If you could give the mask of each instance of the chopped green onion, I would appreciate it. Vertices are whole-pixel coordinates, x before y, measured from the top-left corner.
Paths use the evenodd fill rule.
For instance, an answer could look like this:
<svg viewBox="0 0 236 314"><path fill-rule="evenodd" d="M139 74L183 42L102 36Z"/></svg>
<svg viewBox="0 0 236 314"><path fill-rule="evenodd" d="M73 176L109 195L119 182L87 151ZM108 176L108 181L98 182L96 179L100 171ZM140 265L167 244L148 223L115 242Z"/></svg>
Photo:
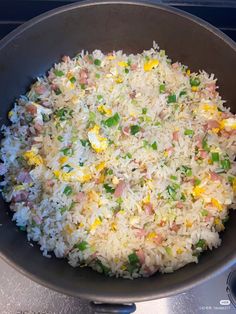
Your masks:
<svg viewBox="0 0 236 314"><path fill-rule="evenodd" d="M58 77L60 77L64 76L64 72L60 70L54 69L54 74Z"/></svg>
<svg viewBox="0 0 236 314"><path fill-rule="evenodd" d="M142 114L146 114L147 112L147 108L142 108Z"/></svg>
<svg viewBox="0 0 236 314"><path fill-rule="evenodd" d="M222 169L227 170L228 170L232 167L231 166L230 160L226 159L225 159L221 161L221 165Z"/></svg>
<svg viewBox="0 0 236 314"><path fill-rule="evenodd" d="M181 168L180 167L182 173L189 177L192 176L192 169L190 167L182 165Z"/></svg>
<svg viewBox="0 0 236 314"><path fill-rule="evenodd" d="M201 215L204 216L208 216L208 211L204 209L204 210L201 211Z"/></svg>
<svg viewBox="0 0 236 314"><path fill-rule="evenodd" d="M129 73L129 69L128 68L124 68L126 69L124 70L127 75Z"/></svg>
<svg viewBox="0 0 236 314"><path fill-rule="evenodd" d="M120 117L118 113L116 113L111 117L109 118L104 121L103 122L104 125L108 127L116 126L119 122L120 121Z"/></svg>
<svg viewBox="0 0 236 314"><path fill-rule="evenodd" d="M107 193L109 193L113 194L115 191L115 189L110 186L111 185L105 184L103 186L105 189Z"/></svg>
<svg viewBox="0 0 236 314"><path fill-rule="evenodd" d="M73 85L76 81L76 78L75 77L72 77L71 76L70 81Z"/></svg>
<svg viewBox="0 0 236 314"><path fill-rule="evenodd" d="M67 185L64 190L63 193L67 196L71 195L73 192L73 190L71 186Z"/></svg>
<svg viewBox="0 0 236 314"><path fill-rule="evenodd" d="M230 177L229 175L228 180L231 185L233 185L234 180L235 178L231 176Z"/></svg>
<svg viewBox="0 0 236 314"><path fill-rule="evenodd" d="M54 89L54 91L56 95L60 95L62 93L59 87L58 87Z"/></svg>
<svg viewBox="0 0 236 314"><path fill-rule="evenodd" d="M159 87L159 92L161 93L165 93L166 89L166 88L165 84L161 84Z"/></svg>
<svg viewBox="0 0 236 314"><path fill-rule="evenodd" d="M120 205L123 203L123 199L120 197L119 196L116 200L116 202Z"/></svg>
<svg viewBox="0 0 236 314"><path fill-rule="evenodd" d="M186 197L184 193L181 193L181 197L180 198L182 201L186 201Z"/></svg>
<svg viewBox="0 0 236 314"><path fill-rule="evenodd" d="M99 102L103 102L104 100L104 99L102 95L97 95L97 99Z"/></svg>
<svg viewBox="0 0 236 314"><path fill-rule="evenodd" d="M194 131L190 129L186 129L184 132L184 135L187 135L191 137L194 135Z"/></svg>
<svg viewBox="0 0 236 314"><path fill-rule="evenodd" d="M176 195L177 193L175 188L169 185L167 187L167 191L170 196L173 200L176 200Z"/></svg>
<svg viewBox="0 0 236 314"><path fill-rule="evenodd" d="M96 114L94 112L90 111L89 114L89 122L94 122L96 117Z"/></svg>
<svg viewBox="0 0 236 314"><path fill-rule="evenodd" d="M64 165L60 168L63 169L65 171L67 172L65 173L69 173L75 168L72 167L68 164Z"/></svg>
<svg viewBox="0 0 236 314"><path fill-rule="evenodd" d="M81 251L83 251L87 248L88 244L86 241L83 241L79 243L74 246L76 248L80 250Z"/></svg>
<svg viewBox="0 0 236 314"><path fill-rule="evenodd" d="M108 169L107 172L108 175L112 175L113 174L113 170L112 169Z"/></svg>
<svg viewBox="0 0 236 314"><path fill-rule="evenodd" d="M195 86L196 86L196 87L200 85L200 81L199 78L195 77L197 78L190 78L190 84L192 87Z"/></svg>
<svg viewBox="0 0 236 314"><path fill-rule="evenodd" d="M151 146L153 150L157 150L157 144L155 140L151 145Z"/></svg>
<svg viewBox="0 0 236 314"><path fill-rule="evenodd" d="M132 158L132 157L131 153L128 152L125 156L126 159L126 157L130 159Z"/></svg>
<svg viewBox="0 0 236 314"><path fill-rule="evenodd" d="M84 84L80 84L81 89L84 90L86 89L86 85Z"/></svg>
<svg viewBox="0 0 236 314"><path fill-rule="evenodd" d="M177 180L177 176L172 175L169 177L173 180Z"/></svg>
<svg viewBox="0 0 236 314"><path fill-rule="evenodd" d="M165 247L165 250L167 254L172 255L172 249L169 247Z"/></svg>
<svg viewBox="0 0 236 314"><path fill-rule="evenodd" d="M50 116L44 113L40 114L42 115L43 122L46 122L50 121Z"/></svg>
<svg viewBox="0 0 236 314"><path fill-rule="evenodd" d="M187 94L187 92L183 90L183 91L180 92L179 97L181 97Z"/></svg>
<svg viewBox="0 0 236 314"><path fill-rule="evenodd" d="M57 109L55 112L55 116L58 118L59 118L60 121L64 121L68 119L71 119L73 114L73 110L66 108L59 108L61 109Z"/></svg>
<svg viewBox="0 0 236 314"><path fill-rule="evenodd" d="M110 270L107 266L103 265L103 263L99 260L97 260L97 263L101 269L101 272L105 274L106 275L108 275L110 271Z"/></svg>
<svg viewBox="0 0 236 314"><path fill-rule="evenodd" d="M196 244L196 248L200 248L204 249L206 246L206 241L204 239L200 239Z"/></svg>
<svg viewBox="0 0 236 314"><path fill-rule="evenodd" d="M80 141L83 147L90 146L90 144L89 140L80 139Z"/></svg>
<svg viewBox="0 0 236 314"><path fill-rule="evenodd" d="M131 134L134 135L139 132L141 128L140 127L139 125L132 125L130 128Z"/></svg>
<svg viewBox="0 0 236 314"><path fill-rule="evenodd" d="M201 184L201 180L197 178L195 178L194 181L194 186L197 186Z"/></svg>
<svg viewBox="0 0 236 314"><path fill-rule="evenodd" d="M61 149L61 152L66 156L72 156L73 154L73 149L71 148L63 148L65 149Z"/></svg>
<svg viewBox="0 0 236 314"><path fill-rule="evenodd" d="M101 64L101 60L97 59L96 60L95 58L94 63L96 66L100 66Z"/></svg>
<svg viewBox="0 0 236 314"><path fill-rule="evenodd" d="M63 214L69 209L65 206L61 208L60 209L61 214Z"/></svg>
<svg viewBox="0 0 236 314"><path fill-rule="evenodd" d="M100 74L98 73L96 73L95 76L98 80L100 78Z"/></svg>
<svg viewBox="0 0 236 314"><path fill-rule="evenodd" d="M211 155L211 160L214 162L219 162L219 153L217 152L212 152Z"/></svg>
<svg viewBox="0 0 236 314"><path fill-rule="evenodd" d="M79 166L82 167L84 166L84 162L79 162Z"/></svg>
<svg viewBox="0 0 236 314"><path fill-rule="evenodd" d="M210 150L209 146L208 145L206 137L204 137L202 141L202 148L207 152L211 151Z"/></svg>
<svg viewBox="0 0 236 314"><path fill-rule="evenodd" d="M170 103L175 103L176 101L176 95L174 94L172 94L168 96L167 101L168 105Z"/></svg>
<svg viewBox="0 0 236 314"><path fill-rule="evenodd" d="M128 255L128 259L130 264L134 265L135 264L139 264L140 262L138 257L136 253L131 253L133 254Z"/></svg>

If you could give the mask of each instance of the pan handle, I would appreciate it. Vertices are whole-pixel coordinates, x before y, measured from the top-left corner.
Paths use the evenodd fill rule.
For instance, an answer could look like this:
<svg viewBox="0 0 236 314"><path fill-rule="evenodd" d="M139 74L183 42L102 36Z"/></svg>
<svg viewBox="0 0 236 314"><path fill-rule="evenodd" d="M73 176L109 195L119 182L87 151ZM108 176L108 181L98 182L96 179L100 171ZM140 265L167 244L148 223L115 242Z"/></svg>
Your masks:
<svg viewBox="0 0 236 314"><path fill-rule="evenodd" d="M102 313L105 314L127 314L134 313L136 310L136 306L134 303L120 304L103 303L97 302L90 302L90 305L94 312L94 314Z"/></svg>

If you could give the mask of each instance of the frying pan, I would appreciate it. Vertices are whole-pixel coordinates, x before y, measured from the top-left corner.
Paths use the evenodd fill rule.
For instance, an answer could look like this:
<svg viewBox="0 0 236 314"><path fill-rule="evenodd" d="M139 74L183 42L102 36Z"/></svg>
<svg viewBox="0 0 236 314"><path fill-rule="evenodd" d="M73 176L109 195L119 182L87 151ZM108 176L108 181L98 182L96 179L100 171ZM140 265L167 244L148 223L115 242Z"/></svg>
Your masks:
<svg viewBox="0 0 236 314"><path fill-rule="evenodd" d="M154 39L162 49L165 49L172 60L177 60L187 65L194 71L204 69L209 73L214 73L219 78L220 92L223 98L227 100L226 105L231 107L232 111L236 113L235 71L236 67L236 44L221 32L205 22L197 18L173 8L148 2L126 1L93 1L76 3L56 9L31 20L8 35L0 43L0 108L1 124L7 123L7 113L10 109L15 98L25 93L34 78L43 74L63 55L68 55L72 56L83 49L91 51L98 48L106 52L122 49L127 53L136 53L151 47ZM2 225L0 229L0 253L1 257L20 272L39 283L62 293L91 300L112 303L119 303L143 301L170 296L185 291L210 278L236 262L236 212L231 212L229 221L222 235L223 242L221 247L204 253L201 257L198 264L190 264L170 274L156 274L149 278L142 278L131 280L106 277L88 268L73 268L67 264L66 260L53 258L49 259L42 256L38 245L30 246L26 238L26 234L20 231L11 220L11 215L8 205L1 199L0 221ZM119 311L118 307L111 310Z"/></svg>

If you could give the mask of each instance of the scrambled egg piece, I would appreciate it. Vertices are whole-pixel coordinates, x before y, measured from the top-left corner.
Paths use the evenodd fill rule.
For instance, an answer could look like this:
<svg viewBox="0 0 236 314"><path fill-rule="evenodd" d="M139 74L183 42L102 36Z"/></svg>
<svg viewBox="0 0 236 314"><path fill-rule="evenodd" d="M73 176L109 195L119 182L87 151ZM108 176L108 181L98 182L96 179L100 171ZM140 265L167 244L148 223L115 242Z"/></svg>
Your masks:
<svg viewBox="0 0 236 314"><path fill-rule="evenodd" d="M54 170L53 173L57 179L68 182L77 182L84 183L89 181L92 177L90 173L89 173L87 169L83 169L82 167L78 167L72 171L68 173L65 172L61 170Z"/></svg>
<svg viewBox="0 0 236 314"><path fill-rule="evenodd" d="M34 147L32 149L23 153L23 156L26 160L28 164L28 165L33 166L38 166L42 164L43 164L43 159L38 153L38 149Z"/></svg>
<svg viewBox="0 0 236 314"><path fill-rule="evenodd" d="M118 62L118 65L121 67L127 67L128 65L128 63L123 61L119 61L121 62Z"/></svg>
<svg viewBox="0 0 236 314"><path fill-rule="evenodd" d="M101 226L101 220L98 218L96 218L92 224L91 223L90 230L95 230L100 224Z"/></svg>
<svg viewBox="0 0 236 314"><path fill-rule="evenodd" d="M222 211L223 207L221 203L216 199L215 198L211 198L211 202L213 206L217 208L219 211Z"/></svg>
<svg viewBox="0 0 236 314"><path fill-rule="evenodd" d="M153 60L150 60L146 62L145 61L144 67L144 71L147 72L148 72L155 68L159 65L159 60L155 59L151 59Z"/></svg>
<svg viewBox="0 0 236 314"><path fill-rule="evenodd" d="M59 164L62 165L66 162L68 161L68 157L67 156L63 156L59 158Z"/></svg>
<svg viewBox="0 0 236 314"><path fill-rule="evenodd" d="M224 119L220 122L220 126L222 130L224 128L227 129L231 129L235 130L236 128L236 119L232 118L227 118L229 119Z"/></svg>
<svg viewBox="0 0 236 314"><path fill-rule="evenodd" d="M106 167L106 163L104 162L100 162L100 163L95 166L95 167L97 171L101 171Z"/></svg>
<svg viewBox="0 0 236 314"><path fill-rule="evenodd" d="M103 105L101 105L97 107L98 111L101 113L109 116L112 115L112 110Z"/></svg>
<svg viewBox="0 0 236 314"><path fill-rule="evenodd" d="M214 104L202 103L204 104L200 104L198 109L198 113L202 114L204 117L208 118L208 117L213 115L215 114L219 114L219 112L217 106Z"/></svg>
<svg viewBox="0 0 236 314"><path fill-rule="evenodd" d="M90 142L93 149L98 153L100 153L104 151L108 147L108 143L107 138L104 138L99 135L99 133L100 127L97 125L96 124L93 128L88 131L88 136L89 142Z"/></svg>
<svg viewBox="0 0 236 314"><path fill-rule="evenodd" d="M148 193L146 197L142 200L142 203L145 204L150 203L150 193Z"/></svg>
<svg viewBox="0 0 236 314"><path fill-rule="evenodd" d="M205 191L205 189L199 186L197 186L193 188L192 193L194 197L198 197L202 195Z"/></svg>

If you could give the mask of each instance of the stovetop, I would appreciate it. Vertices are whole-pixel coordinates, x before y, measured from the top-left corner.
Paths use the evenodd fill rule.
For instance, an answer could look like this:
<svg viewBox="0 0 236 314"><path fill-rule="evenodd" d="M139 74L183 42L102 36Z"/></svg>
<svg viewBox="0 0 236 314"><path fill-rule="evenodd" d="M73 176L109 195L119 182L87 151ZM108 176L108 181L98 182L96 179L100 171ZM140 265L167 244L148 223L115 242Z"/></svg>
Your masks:
<svg viewBox="0 0 236 314"><path fill-rule="evenodd" d="M63 295L53 291L38 284L25 277L9 266L5 262L0 260L0 314L91 314L93 313L89 305L89 301ZM236 313L236 291L234 291L234 298L231 289L236 290L236 265L220 275L184 293L171 297L146 302L136 303L137 310L134 314L201 314L224 313L230 314Z"/></svg>
<svg viewBox="0 0 236 314"><path fill-rule="evenodd" d="M93 313L89 305L88 301L63 295L41 286L20 274L4 262L0 260L0 314L91 314ZM167 298L135 304L137 308L135 314L197 314L202 313L206 314L211 313L236 313L236 265L207 282L196 287L182 294ZM190 0L181 1L175 0L160 0L159 2L170 4L202 18L219 28L236 41L236 0L223 1L219 0L198 1ZM73 0L0 0L0 39L13 29L29 19L39 14L67 3L76 2Z"/></svg>

